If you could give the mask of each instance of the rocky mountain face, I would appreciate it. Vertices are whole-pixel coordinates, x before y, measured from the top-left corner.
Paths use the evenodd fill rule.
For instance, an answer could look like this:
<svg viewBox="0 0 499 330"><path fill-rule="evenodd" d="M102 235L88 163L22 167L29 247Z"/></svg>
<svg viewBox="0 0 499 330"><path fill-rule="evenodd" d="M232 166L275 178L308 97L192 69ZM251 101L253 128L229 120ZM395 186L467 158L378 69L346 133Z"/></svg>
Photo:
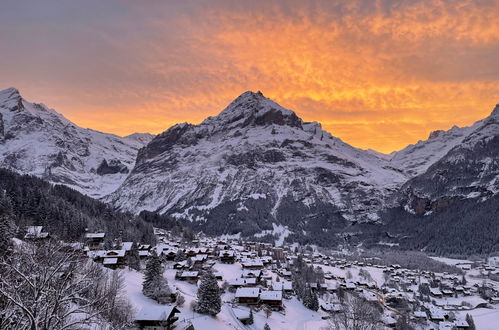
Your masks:
<svg viewBox="0 0 499 330"><path fill-rule="evenodd" d="M427 170L414 177L404 184L397 196L399 201L409 211L419 215L428 214L445 209L456 201L467 199L476 199L485 200L499 193L499 105L497 105L490 116L476 123L471 127L459 129L454 128L447 132L440 133L444 139L453 138L453 142L446 145L447 152L435 162L428 166Z"/></svg>
<svg viewBox="0 0 499 330"><path fill-rule="evenodd" d="M459 234L448 229L481 228L479 224L487 224L487 231L466 230L474 240L499 232L499 225L488 214L495 211L499 193L499 104L490 116L468 127L432 132L428 139L388 155L371 150L356 149L323 130L318 122L303 122L295 113L280 106L260 93L247 92L238 97L218 115L208 118L199 125L179 124L154 137L148 134L133 134L124 138L78 127L56 112L40 104L26 102L15 88L0 91L0 166L22 173L33 174L54 183L64 184L93 197L100 198L122 210L138 213L147 210L172 216L210 234L279 235L281 240L288 235L296 241L330 245L355 237L365 237L360 242L375 244L384 240L413 249L452 252L461 249L448 243ZM491 250L491 245L474 245L477 252Z"/></svg>
<svg viewBox="0 0 499 330"><path fill-rule="evenodd" d="M51 182L64 184L90 196L98 198L108 194L115 190L124 180L128 174L133 168L138 150L152 139L152 135L146 134L136 134L123 138L113 135L82 128L77 126L58 113L42 104L31 103L22 98L18 90L13 88L0 91L0 167L7 168L23 174L32 174L45 179Z"/></svg>
<svg viewBox="0 0 499 330"><path fill-rule="evenodd" d="M144 148L139 151L135 167L120 188L105 199L122 209L137 212L141 210L156 211L191 221L207 232L250 234L285 226L306 233L314 230L321 233L344 226L347 221L377 221L377 210L383 207L383 201L407 180L406 174L392 167L387 161L367 152L350 146L322 129L319 123L302 121L294 112L285 109L260 93L246 92L235 100L217 116L208 118L199 125L178 124L157 136Z"/></svg>

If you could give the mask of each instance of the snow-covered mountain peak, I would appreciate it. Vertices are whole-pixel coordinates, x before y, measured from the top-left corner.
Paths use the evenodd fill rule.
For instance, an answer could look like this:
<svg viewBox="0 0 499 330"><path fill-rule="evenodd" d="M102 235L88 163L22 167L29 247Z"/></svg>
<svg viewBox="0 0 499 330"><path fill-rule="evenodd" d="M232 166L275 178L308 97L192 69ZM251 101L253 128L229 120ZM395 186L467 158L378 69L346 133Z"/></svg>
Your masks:
<svg viewBox="0 0 499 330"><path fill-rule="evenodd" d="M246 91L229 104L219 115L212 117L208 117L201 125L209 126L213 125L218 126L222 126L227 129L237 127L241 128L249 126L268 126L273 124L280 125L287 125L297 127L301 127L302 122L293 111L283 108L272 100L265 97L260 91L256 92Z"/></svg>
<svg viewBox="0 0 499 330"><path fill-rule="evenodd" d="M286 109L259 93L246 92L229 104L219 115L208 118L198 125L184 123L176 125L158 135L144 148L139 151L135 168L119 189L107 197L107 201L125 210L136 212L147 210L170 214L183 219L207 221L208 225L218 226L219 221L238 223L244 219L260 217L258 221L264 229L271 222L284 223L288 221L316 221L325 226L336 221L352 220L367 221L376 219L376 212L383 204L385 197L407 180L406 176L394 168L385 160L347 144L323 130L318 122L306 123L292 111ZM248 213L249 208L259 208L262 212Z"/></svg>
<svg viewBox="0 0 499 330"><path fill-rule="evenodd" d="M497 103L490 116L493 117L499 117L499 103Z"/></svg>
<svg viewBox="0 0 499 330"><path fill-rule="evenodd" d="M79 127L68 120L64 116L42 104L28 102L23 98L18 90L13 87L0 91L0 166L4 167L23 173L35 175L56 183L62 183L91 196L98 197L108 194L118 187L126 177L134 165L138 149L142 148L152 137L145 135L122 138L117 136Z"/></svg>
<svg viewBox="0 0 499 330"><path fill-rule="evenodd" d="M11 87L0 91L0 107L4 108L9 109L12 111L16 111L24 108L23 104L23 100L19 92L20 91L15 88Z"/></svg>

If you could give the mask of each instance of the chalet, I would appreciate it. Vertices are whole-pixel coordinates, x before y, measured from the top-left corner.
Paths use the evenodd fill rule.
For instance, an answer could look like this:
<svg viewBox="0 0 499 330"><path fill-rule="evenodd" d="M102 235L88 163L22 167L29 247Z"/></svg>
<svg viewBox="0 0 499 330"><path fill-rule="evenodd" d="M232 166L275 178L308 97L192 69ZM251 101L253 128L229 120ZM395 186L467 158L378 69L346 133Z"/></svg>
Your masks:
<svg viewBox="0 0 499 330"><path fill-rule="evenodd" d="M430 294L435 297L442 297L443 294L442 293L439 288L430 288Z"/></svg>
<svg viewBox="0 0 499 330"><path fill-rule="evenodd" d="M241 287L236 290L235 297L238 303L250 305L254 305L258 304L259 300L260 293L260 289L258 288Z"/></svg>
<svg viewBox="0 0 499 330"><path fill-rule="evenodd" d="M182 280L192 282L197 282L197 281L199 278L199 272L197 271L184 271L180 274L179 279Z"/></svg>
<svg viewBox="0 0 499 330"><path fill-rule="evenodd" d="M150 330L169 330L174 328L174 323L179 319L174 315L181 312L174 306L149 306L143 308L137 315L135 318L135 322L139 329Z"/></svg>
<svg viewBox="0 0 499 330"><path fill-rule="evenodd" d="M445 314L442 310L437 309L433 309L431 310L430 311L430 320L431 320L438 323L439 322L443 321L446 319Z"/></svg>
<svg viewBox="0 0 499 330"><path fill-rule="evenodd" d="M278 271L279 275L286 278L290 278L292 274L291 271L283 269L282 269Z"/></svg>
<svg viewBox="0 0 499 330"><path fill-rule="evenodd" d="M251 320L250 311L249 309L245 309L245 310L238 308L233 308L232 311L235 316L242 324L246 325L250 325Z"/></svg>
<svg viewBox="0 0 499 330"><path fill-rule="evenodd" d="M201 264L207 261L207 254L198 254L191 258L191 259L194 264Z"/></svg>
<svg viewBox="0 0 499 330"><path fill-rule="evenodd" d="M127 252L132 250L133 244L133 242L123 242L121 245L121 249L127 251Z"/></svg>
<svg viewBox="0 0 499 330"><path fill-rule="evenodd" d="M426 312L422 311L415 311L414 314L414 318L419 319L425 319L423 320L427 319L427 315Z"/></svg>
<svg viewBox="0 0 499 330"><path fill-rule="evenodd" d="M171 261L174 260L174 259L176 255L176 251L170 249L165 251L164 252L163 250L162 255L164 255L166 259Z"/></svg>
<svg viewBox="0 0 499 330"><path fill-rule="evenodd" d="M138 253L140 259L142 259L146 258L150 256L150 251L146 250L139 250Z"/></svg>
<svg viewBox="0 0 499 330"><path fill-rule="evenodd" d="M192 248L194 249L190 249L186 251L186 253L187 257L193 257L197 255L199 251L197 248Z"/></svg>
<svg viewBox="0 0 499 330"><path fill-rule="evenodd" d="M107 264L110 268L114 267L110 265L114 265L117 267L121 267L125 265L126 263L126 251L124 250L110 250L106 251L99 251L98 257L98 261L102 261L103 263L107 260L108 264ZM116 259L116 261L115 261L111 259Z"/></svg>
<svg viewBox="0 0 499 330"><path fill-rule="evenodd" d="M262 271L260 270L244 269L242 273L241 277L246 278L256 278L258 282L260 279L262 275Z"/></svg>
<svg viewBox="0 0 499 330"><path fill-rule="evenodd" d="M104 257L103 262L104 267L112 269L116 269L118 266L118 258L105 258Z"/></svg>
<svg viewBox="0 0 499 330"><path fill-rule="evenodd" d="M324 302L320 304L320 308L324 311L331 313L338 313L344 310L342 304L338 303L328 303Z"/></svg>
<svg viewBox="0 0 499 330"><path fill-rule="evenodd" d="M142 251L146 250L144 251L150 251L152 247L150 246L152 245L146 244L138 244L137 248L140 252L142 249Z"/></svg>
<svg viewBox="0 0 499 330"><path fill-rule="evenodd" d="M455 319L453 323L455 329L468 329L469 327L469 325L467 321L463 319Z"/></svg>
<svg viewBox="0 0 499 330"><path fill-rule="evenodd" d="M188 268L187 265L187 261L179 261L181 262L177 262L173 264L173 269L183 269Z"/></svg>
<svg viewBox="0 0 499 330"><path fill-rule="evenodd" d="M390 316L384 316L383 318L382 316L382 321L385 326L391 328L395 328L397 323L397 320Z"/></svg>
<svg viewBox="0 0 499 330"><path fill-rule="evenodd" d="M230 250L223 250L225 251L220 251L219 256L220 260L222 263L233 264L235 261L235 252Z"/></svg>
<svg viewBox="0 0 499 330"><path fill-rule="evenodd" d="M282 306L282 291L262 291L260 294L260 301L261 303L269 306L273 309L281 310Z"/></svg>
<svg viewBox="0 0 499 330"><path fill-rule="evenodd" d="M262 261L257 259L246 259L241 262L243 268L248 269L263 269L264 267L264 265Z"/></svg>
<svg viewBox="0 0 499 330"><path fill-rule="evenodd" d="M30 240L36 240L45 239L49 238L49 233L45 232L43 232L43 226L28 226L26 229L26 233L24 237L25 239Z"/></svg>
<svg viewBox="0 0 499 330"><path fill-rule="evenodd" d="M441 291L444 296L448 296L449 297L454 295L454 294L453 290L447 289L442 289Z"/></svg>
<svg viewBox="0 0 499 330"><path fill-rule="evenodd" d="M105 233L86 233L85 235L86 243L88 247L90 250L94 250L99 249L102 245L104 241L105 235Z"/></svg>
<svg viewBox="0 0 499 330"><path fill-rule="evenodd" d="M256 286L256 278L235 278L237 279L230 280L228 281L229 285L229 287L235 288L236 289L240 287L252 287Z"/></svg>

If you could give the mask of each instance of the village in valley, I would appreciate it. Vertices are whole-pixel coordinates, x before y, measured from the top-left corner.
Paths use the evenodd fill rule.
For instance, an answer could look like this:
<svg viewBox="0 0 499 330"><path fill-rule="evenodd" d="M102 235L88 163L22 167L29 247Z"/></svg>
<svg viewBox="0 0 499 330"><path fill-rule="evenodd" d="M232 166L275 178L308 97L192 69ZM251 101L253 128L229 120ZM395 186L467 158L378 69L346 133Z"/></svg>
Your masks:
<svg viewBox="0 0 499 330"><path fill-rule="evenodd" d="M490 258L486 261L471 261L440 258L428 259L432 268L441 266L442 272L422 269L399 264L389 264L380 257L366 257L359 253L322 250L315 247L280 246L270 243L245 241L229 237L210 238L201 234L187 239L169 231L155 227L154 231L158 242L155 246L116 241L110 246L105 242L106 232L86 233L84 245L79 246L87 257L113 272L121 273L124 283L124 290L134 310L134 328L154 330L167 329L191 330L214 329L476 329L495 329L494 319L499 311L499 258ZM51 236L39 227L29 227L25 237L26 241L45 240Z"/></svg>

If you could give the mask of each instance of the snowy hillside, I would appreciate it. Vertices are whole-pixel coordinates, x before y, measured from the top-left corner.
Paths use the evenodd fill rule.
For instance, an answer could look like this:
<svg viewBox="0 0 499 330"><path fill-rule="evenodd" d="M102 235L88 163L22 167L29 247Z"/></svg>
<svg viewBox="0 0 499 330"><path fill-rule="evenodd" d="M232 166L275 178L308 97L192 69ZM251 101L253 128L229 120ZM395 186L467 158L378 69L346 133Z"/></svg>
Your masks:
<svg viewBox="0 0 499 330"><path fill-rule="evenodd" d="M453 143L445 146L450 150L435 162L423 173L408 181L402 189L402 197L410 210L419 214L427 213L448 207L455 199L470 198L479 198L483 200L499 193L499 105L497 105L490 116L476 123L468 128L459 129L460 135ZM452 130L442 134L451 134Z"/></svg>
<svg viewBox="0 0 499 330"><path fill-rule="evenodd" d="M423 173L434 163L443 157L453 148L458 145L472 132L479 126L481 122L477 122L473 126L460 128L454 125L449 131L440 130L432 132L427 140L417 142L416 144L410 145L399 151L392 153L390 161L393 166L400 169L412 177Z"/></svg>
<svg viewBox="0 0 499 330"><path fill-rule="evenodd" d="M74 124L55 111L42 104L31 103L23 99L17 90L13 88L0 91L0 166L14 170L21 173L32 174L43 178L55 183L65 184L81 192L93 197L101 197L114 191L124 180L134 165L138 149L142 147L152 139L152 135L146 134L136 134L123 138L117 136L79 127Z"/></svg>
<svg viewBox="0 0 499 330"><path fill-rule="evenodd" d="M242 229L254 232L271 229L273 222L308 231L310 227L331 228L346 220L368 221L377 219L376 211L382 207L384 198L407 180L407 176L391 167L388 162L367 152L350 146L322 129L318 122L305 123L295 113L280 106L260 93L246 92L241 95L217 116L208 118L199 125L179 124L156 136L146 148L140 150L135 168L120 188L105 199L123 209L133 211L150 210L173 215L180 218L209 224L208 232L236 232Z"/></svg>

